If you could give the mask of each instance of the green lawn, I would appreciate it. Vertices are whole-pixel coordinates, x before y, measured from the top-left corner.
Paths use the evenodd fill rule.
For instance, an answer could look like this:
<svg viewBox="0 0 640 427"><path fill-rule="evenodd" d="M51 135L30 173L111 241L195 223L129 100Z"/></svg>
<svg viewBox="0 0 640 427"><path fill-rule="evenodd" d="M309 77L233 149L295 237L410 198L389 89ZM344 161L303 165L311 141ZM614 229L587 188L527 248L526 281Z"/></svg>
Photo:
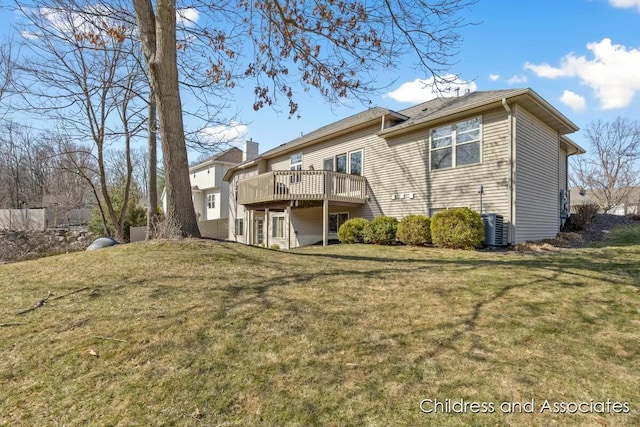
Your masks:
<svg viewBox="0 0 640 427"><path fill-rule="evenodd" d="M565 251L548 255L493 252L466 252L424 248L341 245L283 252L218 242L190 240L132 244L94 252L77 253L0 266L0 425L149 425L274 426L557 425L640 426L640 244L627 233L615 234L608 247ZM473 413L471 405L462 413L423 413L419 407L424 398L458 404L477 402L493 413ZM587 402L584 413L551 413L555 404L567 404L570 411L576 408L569 402ZM515 413L505 413L511 404L528 404ZM40 307L18 314L50 296ZM423 410L434 408L426 401Z"/></svg>

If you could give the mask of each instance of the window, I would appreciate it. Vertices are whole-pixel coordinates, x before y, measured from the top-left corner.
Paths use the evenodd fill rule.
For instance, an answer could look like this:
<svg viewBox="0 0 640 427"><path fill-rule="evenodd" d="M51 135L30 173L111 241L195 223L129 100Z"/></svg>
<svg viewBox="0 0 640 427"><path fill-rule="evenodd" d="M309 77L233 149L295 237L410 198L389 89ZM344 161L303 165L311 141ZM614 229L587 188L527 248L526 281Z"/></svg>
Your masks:
<svg viewBox="0 0 640 427"><path fill-rule="evenodd" d="M347 156L346 154L342 154L337 156L336 157L336 172L343 173L347 173Z"/></svg>
<svg viewBox="0 0 640 427"><path fill-rule="evenodd" d="M284 217L282 216L272 217L272 237L277 238L283 238L284 236Z"/></svg>
<svg viewBox="0 0 640 427"><path fill-rule="evenodd" d="M265 237L264 228L264 219L260 218L256 220L256 235L257 243L260 244L264 242L264 235Z"/></svg>
<svg viewBox="0 0 640 427"><path fill-rule="evenodd" d="M235 234L238 235L244 235L244 223L243 219L236 219L235 222Z"/></svg>
<svg viewBox="0 0 640 427"><path fill-rule="evenodd" d="M208 209L214 209L216 205L216 201L215 194L212 193L207 195L207 205Z"/></svg>
<svg viewBox="0 0 640 427"><path fill-rule="evenodd" d="M480 133L481 121L480 117L475 118L436 128L431 131L431 140L430 144L431 152L431 170L448 168L480 163L480 147L481 137Z"/></svg>
<svg viewBox="0 0 640 427"><path fill-rule="evenodd" d="M329 233L337 233L341 225L349 219L349 213L347 212L345 213L333 213L329 214Z"/></svg>
<svg viewBox="0 0 640 427"><path fill-rule="evenodd" d="M350 160L350 174L355 175L362 175L362 151L354 151L349 154Z"/></svg>
<svg viewBox="0 0 640 427"><path fill-rule="evenodd" d="M328 158L323 160L323 170L335 170L336 172L355 175L362 175L362 164L363 154L362 150L359 150L337 155L335 158Z"/></svg>
<svg viewBox="0 0 640 427"><path fill-rule="evenodd" d="M290 156L290 170L295 171L301 171L302 169L302 153L298 153ZM291 177L290 182L292 183L301 181L301 175L299 174L292 174Z"/></svg>

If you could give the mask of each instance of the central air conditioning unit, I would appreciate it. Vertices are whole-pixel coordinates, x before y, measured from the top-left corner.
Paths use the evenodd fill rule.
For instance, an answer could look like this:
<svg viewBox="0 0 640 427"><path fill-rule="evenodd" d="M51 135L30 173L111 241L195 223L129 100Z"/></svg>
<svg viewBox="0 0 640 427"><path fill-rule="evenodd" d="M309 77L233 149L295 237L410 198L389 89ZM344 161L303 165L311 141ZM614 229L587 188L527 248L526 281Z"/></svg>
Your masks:
<svg viewBox="0 0 640 427"><path fill-rule="evenodd" d="M488 246L504 246L506 245L504 237L504 223L502 215L494 214L482 214L482 219L484 223L485 237L483 245Z"/></svg>

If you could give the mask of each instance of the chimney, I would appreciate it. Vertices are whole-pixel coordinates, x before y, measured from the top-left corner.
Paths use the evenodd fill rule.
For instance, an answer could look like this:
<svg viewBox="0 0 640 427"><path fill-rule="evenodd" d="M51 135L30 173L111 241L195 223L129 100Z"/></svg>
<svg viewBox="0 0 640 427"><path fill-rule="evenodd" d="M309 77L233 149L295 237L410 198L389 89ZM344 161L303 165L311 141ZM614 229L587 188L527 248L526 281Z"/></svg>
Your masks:
<svg viewBox="0 0 640 427"><path fill-rule="evenodd" d="M244 142L242 153L243 154L242 159L243 162L255 159L259 154L259 143L255 142L251 140Z"/></svg>

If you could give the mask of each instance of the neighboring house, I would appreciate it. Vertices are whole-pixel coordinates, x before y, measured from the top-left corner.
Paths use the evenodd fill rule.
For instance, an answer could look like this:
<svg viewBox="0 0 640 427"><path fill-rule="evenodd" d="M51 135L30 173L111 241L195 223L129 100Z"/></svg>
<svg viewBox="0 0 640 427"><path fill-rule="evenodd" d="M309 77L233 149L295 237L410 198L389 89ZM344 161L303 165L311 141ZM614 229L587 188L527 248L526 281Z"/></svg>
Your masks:
<svg viewBox="0 0 640 427"><path fill-rule="evenodd" d="M640 214L640 187L624 187L622 190L625 195L617 206L608 212L610 214L619 215ZM594 190L588 189L583 189L576 187L570 187L571 203L571 210L573 211L579 206L586 204L597 204L597 199L605 199L599 195L601 195L603 190L599 189Z"/></svg>
<svg viewBox="0 0 640 427"><path fill-rule="evenodd" d="M201 234L206 237L226 238L228 233L229 197L229 184L222 179L225 173L232 167L242 162L257 156L258 152L258 144L248 140L244 146L244 151L234 147L213 156L189 168L192 198ZM166 195L164 189L161 197L163 209L166 213Z"/></svg>
<svg viewBox="0 0 640 427"><path fill-rule="evenodd" d="M369 219L382 214L400 219L408 214L425 214L430 216L441 210L457 207L468 207L482 213L490 213L502 216L504 227L500 240L508 244L554 237L568 211L567 188L567 157L585 151L564 135L578 131L578 127L530 88L468 93L460 97L435 99L398 112L376 107L318 129L229 169L223 178L231 184L229 239L249 244L278 245L283 248L303 246L336 239L338 227L349 218L362 217Z"/></svg>

